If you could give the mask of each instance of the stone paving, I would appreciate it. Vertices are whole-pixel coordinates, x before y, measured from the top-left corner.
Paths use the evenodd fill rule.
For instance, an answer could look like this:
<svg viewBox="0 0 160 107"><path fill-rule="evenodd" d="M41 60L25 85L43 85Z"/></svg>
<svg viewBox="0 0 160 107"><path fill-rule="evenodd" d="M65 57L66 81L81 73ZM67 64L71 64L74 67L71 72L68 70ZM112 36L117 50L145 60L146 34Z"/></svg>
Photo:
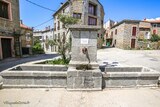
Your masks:
<svg viewBox="0 0 160 107"><path fill-rule="evenodd" d="M160 50L125 50L114 48L108 48L104 49L98 50L98 60L99 64L102 64L103 62L107 62L111 64L111 63L115 62L113 63L119 63L116 65L123 66L143 66L148 67L155 70L160 71Z"/></svg>
<svg viewBox="0 0 160 107"><path fill-rule="evenodd" d="M71 92L64 89L5 89L0 91L0 107L160 107L160 89L157 88L153 89L145 88L142 88L138 89L106 89L102 91L77 91Z"/></svg>

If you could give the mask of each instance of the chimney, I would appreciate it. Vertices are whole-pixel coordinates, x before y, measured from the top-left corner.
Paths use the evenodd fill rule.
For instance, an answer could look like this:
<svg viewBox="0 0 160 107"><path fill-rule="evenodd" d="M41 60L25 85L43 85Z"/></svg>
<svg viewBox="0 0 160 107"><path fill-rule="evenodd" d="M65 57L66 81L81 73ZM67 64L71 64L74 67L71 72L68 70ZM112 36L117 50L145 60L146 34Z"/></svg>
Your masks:
<svg viewBox="0 0 160 107"><path fill-rule="evenodd" d="M61 1L60 6L63 6L63 3Z"/></svg>

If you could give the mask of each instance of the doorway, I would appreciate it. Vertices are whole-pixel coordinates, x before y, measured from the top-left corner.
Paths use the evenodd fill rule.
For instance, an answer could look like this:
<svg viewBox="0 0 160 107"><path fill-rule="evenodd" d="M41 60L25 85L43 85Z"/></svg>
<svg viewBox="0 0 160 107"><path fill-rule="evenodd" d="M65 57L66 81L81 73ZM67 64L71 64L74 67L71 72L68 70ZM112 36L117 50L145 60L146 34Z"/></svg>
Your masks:
<svg viewBox="0 0 160 107"><path fill-rule="evenodd" d="M11 50L11 39L3 38L1 39L2 49L3 59L12 57Z"/></svg>
<svg viewBox="0 0 160 107"><path fill-rule="evenodd" d="M135 44L136 40L135 39L131 39L131 48L135 48Z"/></svg>

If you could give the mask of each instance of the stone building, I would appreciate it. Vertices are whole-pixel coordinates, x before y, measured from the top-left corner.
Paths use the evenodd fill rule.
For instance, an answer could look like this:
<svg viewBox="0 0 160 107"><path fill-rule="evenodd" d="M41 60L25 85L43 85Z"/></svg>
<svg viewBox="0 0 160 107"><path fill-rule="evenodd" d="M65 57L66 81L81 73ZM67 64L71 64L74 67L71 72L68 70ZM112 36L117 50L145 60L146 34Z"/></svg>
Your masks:
<svg viewBox="0 0 160 107"><path fill-rule="evenodd" d="M111 31L111 29L116 23L116 22L112 20L108 20L104 25L105 32L104 39L104 44L102 45L109 47L111 46L113 38L111 35L109 35Z"/></svg>
<svg viewBox="0 0 160 107"><path fill-rule="evenodd" d="M19 0L0 0L0 60L3 59L11 57L20 56L21 54L21 50L19 38L20 36L20 29L19 18L20 20L19 11Z"/></svg>
<svg viewBox="0 0 160 107"><path fill-rule="evenodd" d="M160 30L160 22L156 21L136 20L124 20L122 21L111 27L111 28L108 35L109 38L112 38L112 46L115 47L125 49L130 49L139 48L139 46L138 42L141 38L142 40L146 39L150 39L152 34L159 34L160 36L159 28Z"/></svg>
<svg viewBox="0 0 160 107"><path fill-rule="evenodd" d="M22 50L22 55L31 55L32 53L33 39L33 29L23 24L22 21L20 22L21 34L20 38Z"/></svg>
<svg viewBox="0 0 160 107"><path fill-rule="evenodd" d="M34 42L36 40L40 40L42 47L43 48L45 53L55 52L56 50L56 48L48 44L49 39L50 40L54 41L54 29L49 27L46 27L45 30L38 30L33 32Z"/></svg>
<svg viewBox="0 0 160 107"><path fill-rule="evenodd" d="M54 18L54 33L55 39L57 39L61 37L61 36L66 34L67 31L66 30L63 25L64 24L60 22L58 18L58 14L62 14L71 16L75 18L79 19L79 20L78 24L81 25L97 26L101 26L101 30L99 31L97 35L98 43L97 45L99 48L102 47L103 41L103 37L104 31L103 26L104 14L104 10L102 4L97 0L68 0L63 4L62 4L60 8L55 12L53 16ZM69 35L67 35L67 38L69 38Z"/></svg>

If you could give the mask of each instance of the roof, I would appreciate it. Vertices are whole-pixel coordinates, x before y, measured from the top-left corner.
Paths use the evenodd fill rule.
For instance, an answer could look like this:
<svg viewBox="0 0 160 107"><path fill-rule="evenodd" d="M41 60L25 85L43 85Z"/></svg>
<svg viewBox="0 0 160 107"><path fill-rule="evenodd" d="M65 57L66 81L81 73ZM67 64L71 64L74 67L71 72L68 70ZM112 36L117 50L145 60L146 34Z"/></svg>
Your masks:
<svg viewBox="0 0 160 107"><path fill-rule="evenodd" d="M66 6L69 4L70 0L67 0L55 13L52 15L55 16L58 12L59 14L59 10L60 11ZM96 1L101 5L104 15L105 14L103 5L99 2L99 0Z"/></svg>
<svg viewBox="0 0 160 107"><path fill-rule="evenodd" d="M60 11L66 6L70 3L69 2L68 0L55 12L53 15L54 17L58 12L59 14L59 10Z"/></svg>
<svg viewBox="0 0 160 107"><path fill-rule="evenodd" d="M140 20L132 20L127 19L123 20L112 27L113 28L114 28L120 25L120 24L127 23L138 23L142 21Z"/></svg>
<svg viewBox="0 0 160 107"><path fill-rule="evenodd" d="M43 30L39 30L33 32L35 33L43 33L51 31L54 31L54 28L49 28L51 29Z"/></svg>
<svg viewBox="0 0 160 107"><path fill-rule="evenodd" d="M145 22L156 23L160 23L160 20L144 20Z"/></svg>
<svg viewBox="0 0 160 107"><path fill-rule="evenodd" d="M26 29L31 30L33 29L29 27L21 23L20 22L20 27Z"/></svg>

